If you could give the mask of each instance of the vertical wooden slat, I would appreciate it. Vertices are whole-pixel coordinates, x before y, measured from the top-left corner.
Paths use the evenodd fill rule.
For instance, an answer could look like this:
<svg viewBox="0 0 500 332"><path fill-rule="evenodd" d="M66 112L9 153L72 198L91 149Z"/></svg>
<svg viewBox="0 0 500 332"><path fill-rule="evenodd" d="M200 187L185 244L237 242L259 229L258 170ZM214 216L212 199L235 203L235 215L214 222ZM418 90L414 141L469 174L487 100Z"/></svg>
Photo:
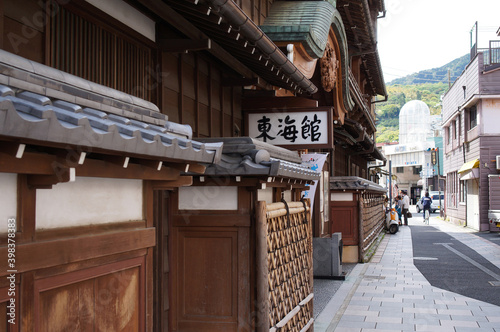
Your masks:
<svg viewBox="0 0 500 332"><path fill-rule="evenodd" d="M208 89L208 107L209 113L208 117L209 121L209 128L208 133L209 137L213 137L213 108L213 87L212 74L213 70L212 63L208 63L208 82L209 80Z"/></svg>
<svg viewBox="0 0 500 332"><path fill-rule="evenodd" d="M199 83L200 79L199 78L200 74L199 72L200 68L199 63L199 58L196 52L194 56L195 66L194 70L195 78L194 76L195 92L195 99L196 103L195 110L195 132L194 137L199 137L200 133L199 132L199 119L200 115L199 98L199 92L200 88Z"/></svg>
<svg viewBox="0 0 500 332"><path fill-rule="evenodd" d="M17 209L18 221L17 219L18 227L18 234L15 239L19 239L19 242L29 242L33 241L36 227L35 221L36 219L36 189L33 189L28 186L27 175L23 174L18 174L18 195L17 199L18 205Z"/></svg>
<svg viewBox="0 0 500 332"><path fill-rule="evenodd" d="M34 272L26 272L22 275L20 288L21 288L20 318L23 331L35 331L34 319L35 315L34 300Z"/></svg>
<svg viewBox="0 0 500 332"><path fill-rule="evenodd" d="M268 274L269 274L268 267L267 227L266 204L264 201L257 202L256 215L256 259L257 299L256 308L258 308L257 316L256 329L257 332L268 332L270 327L269 316L270 308L269 297Z"/></svg>
<svg viewBox="0 0 500 332"><path fill-rule="evenodd" d="M178 70L179 90L179 97L178 108L179 116L178 118L180 123L183 123L183 101L184 97L183 76L183 61L184 55L182 54L181 53L178 59L179 64L178 65Z"/></svg>

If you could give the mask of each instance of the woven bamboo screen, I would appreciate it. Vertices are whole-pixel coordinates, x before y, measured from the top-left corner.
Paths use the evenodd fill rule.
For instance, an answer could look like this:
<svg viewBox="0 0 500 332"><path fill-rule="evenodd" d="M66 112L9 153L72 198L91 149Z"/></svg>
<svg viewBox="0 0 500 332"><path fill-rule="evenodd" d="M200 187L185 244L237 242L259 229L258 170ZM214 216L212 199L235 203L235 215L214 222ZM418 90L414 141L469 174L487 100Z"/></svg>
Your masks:
<svg viewBox="0 0 500 332"><path fill-rule="evenodd" d="M267 205L263 201L259 207L258 248L257 258L260 262L258 274L258 302L261 306L261 317L259 317L258 331L275 331L306 332L313 324L313 287L312 264L312 232L308 204L302 202L276 203Z"/></svg>
<svg viewBox="0 0 500 332"><path fill-rule="evenodd" d="M362 195L361 203L363 224L362 227L363 230L362 249L363 254L371 245L377 238L384 226L385 219L384 202L384 198L383 194L376 194L366 193Z"/></svg>

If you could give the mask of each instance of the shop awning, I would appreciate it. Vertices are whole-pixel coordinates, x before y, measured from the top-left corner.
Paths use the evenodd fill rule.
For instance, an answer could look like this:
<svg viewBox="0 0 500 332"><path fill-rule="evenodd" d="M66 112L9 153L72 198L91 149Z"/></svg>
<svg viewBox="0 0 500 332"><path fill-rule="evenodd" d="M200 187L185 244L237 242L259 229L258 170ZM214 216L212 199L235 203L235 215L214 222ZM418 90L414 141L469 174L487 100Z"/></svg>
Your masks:
<svg viewBox="0 0 500 332"><path fill-rule="evenodd" d="M459 174L462 173L469 171L470 171L475 168L479 168L479 159L475 159L475 160L470 161L463 164L462 166L458 171Z"/></svg>

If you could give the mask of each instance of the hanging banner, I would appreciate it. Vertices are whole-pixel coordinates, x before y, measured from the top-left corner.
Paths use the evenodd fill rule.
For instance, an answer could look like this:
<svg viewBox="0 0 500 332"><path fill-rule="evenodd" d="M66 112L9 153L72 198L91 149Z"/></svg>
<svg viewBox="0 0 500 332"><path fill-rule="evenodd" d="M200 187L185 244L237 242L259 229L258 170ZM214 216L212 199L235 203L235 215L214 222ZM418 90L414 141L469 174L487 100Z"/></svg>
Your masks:
<svg viewBox="0 0 500 332"><path fill-rule="evenodd" d="M315 195L317 186L319 180L322 187L329 184L329 179L325 182L323 178L323 174L322 170L327 158L328 153L323 154L321 153L311 153L309 154L302 154L301 156L303 164L307 165L313 170L319 171L321 173L322 177L318 180L314 181L314 184L310 185L310 189L301 193L305 198L309 198L311 203L311 216L313 216L313 212ZM321 195L320 204L320 208L321 210L325 205L324 199L328 201L329 197L322 197L325 195Z"/></svg>

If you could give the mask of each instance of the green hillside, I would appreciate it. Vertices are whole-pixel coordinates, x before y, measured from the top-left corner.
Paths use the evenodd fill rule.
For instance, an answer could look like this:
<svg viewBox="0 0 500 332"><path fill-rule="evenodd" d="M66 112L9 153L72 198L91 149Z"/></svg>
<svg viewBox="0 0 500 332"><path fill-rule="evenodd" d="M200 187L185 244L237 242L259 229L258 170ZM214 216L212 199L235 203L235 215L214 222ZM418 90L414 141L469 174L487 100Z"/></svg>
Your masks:
<svg viewBox="0 0 500 332"><path fill-rule="evenodd" d="M465 68L469 60L469 55L465 55L441 67L422 71L392 81L387 84L388 101L377 104L376 108L377 124L377 143L398 141L399 137L399 113L404 104L412 100L420 100L426 103L430 109L431 115L437 115L441 113L441 97L448 89L448 69L450 70L451 84L458 78Z"/></svg>

